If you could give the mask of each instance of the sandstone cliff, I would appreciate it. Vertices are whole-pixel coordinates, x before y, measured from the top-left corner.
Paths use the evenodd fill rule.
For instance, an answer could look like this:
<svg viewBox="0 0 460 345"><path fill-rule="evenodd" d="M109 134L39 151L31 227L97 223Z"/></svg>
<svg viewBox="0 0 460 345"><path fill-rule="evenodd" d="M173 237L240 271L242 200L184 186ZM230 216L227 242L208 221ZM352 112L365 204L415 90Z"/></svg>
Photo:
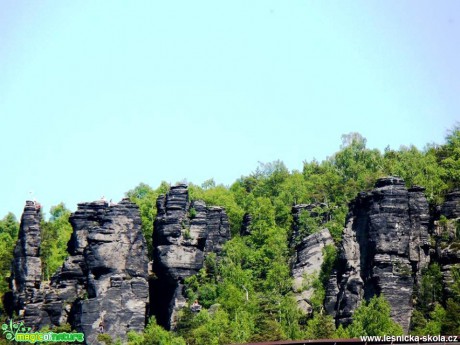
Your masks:
<svg viewBox="0 0 460 345"><path fill-rule="evenodd" d="M412 294L416 280L423 268L427 266L430 260L429 252L430 238L428 231L429 221L429 208L422 187L406 188L402 179L394 177L389 177L378 180L373 191L361 194L351 203L341 244L337 270L332 275L327 289L325 305L327 312L333 315L339 323L347 324L351 322L353 312L364 299L368 299L377 294L382 294L390 304L392 318L401 325L407 333L412 312Z"/></svg>
<svg viewBox="0 0 460 345"><path fill-rule="evenodd" d="M152 311L159 323L168 328L174 328L177 321L177 313L186 303L183 288L184 279L196 273L203 267L204 259L209 253L220 254L223 245L230 237L228 218L223 208L219 207L207 207L203 201L190 201L187 185L178 185L171 188L168 194L159 196L157 203L158 212L154 225L153 241L154 253L153 271L155 275L151 285L151 301Z"/></svg>
<svg viewBox="0 0 460 345"><path fill-rule="evenodd" d="M40 247L41 241L40 226L41 216L38 204L32 201L27 201L24 210L21 220L20 229L18 236L18 240L14 250L14 257L12 265L11 286L13 294L13 307L15 312L25 321L27 325L35 325L34 320L40 316L40 306L43 302L44 296L40 289L42 264L40 257Z"/></svg>
<svg viewBox="0 0 460 345"><path fill-rule="evenodd" d="M314 211L318 207L322 207L325 205L317 204L299 204L292 207L292 214L293 218L292 233L290 244L292 254L290 258L291 274L293 278L293 282L292 289L299 308L306 314L312 314L312 303L310 300L313 295L314 291L312 284L313 280L318 278L323 264L324 258L323 250L326 245L334 245L332 237L328 229L324 228L319 231L307 236L302 233L312 229L303 229L300 219L303 212L307 212L309 216L318 217L318 214ZM327 215L323 215L322 223L325 223Z"/></svg>
<svg viewBox="0 0 460 345"><path fill-rule="evenodd" d="M15 309L20 312L24 309L24 320L27 326L38 328L47 325L61 325L68 322L77 330L83 332L87 343L95 343L101 322L105 331L113 337L125 339L127 332L131 330L140 331L144 328L148 301L147 267L148 263L146 244L140 229L141 223L137 206L125 199L118 204L110 206L104 201L79 204L78 209L70 218L73 229L72 237L68 245L69 256L50 282L40 282L40 261L37 249L40 245L40 240L37 215L28 201L21 224L21 231L17 247L26 249L16 249L13 267L13 293L15 297Z"/></svg>
<svg viewBox="0 0 460 345"><path fill-rule="evenodd" d="M447 194L445 201L440 210L439 219L434 221L434 229L433 234L436 245L434 255L435 260L439 262L443 276L443 283L445 300L446 299L452 296L451 286L453 282L452 271L454 267L460 269L460 191L455 191Z"/></svg>

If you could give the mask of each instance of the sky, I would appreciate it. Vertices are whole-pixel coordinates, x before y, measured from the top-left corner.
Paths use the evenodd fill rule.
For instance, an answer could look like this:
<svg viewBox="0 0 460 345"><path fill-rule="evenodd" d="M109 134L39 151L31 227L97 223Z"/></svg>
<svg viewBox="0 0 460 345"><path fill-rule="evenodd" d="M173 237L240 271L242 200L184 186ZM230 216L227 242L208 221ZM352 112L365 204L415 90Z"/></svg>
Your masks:
<svg viewBox="0 0 460 345"><path fill-rule="evenodd" d="M118 202L128 190L143 182L155 188L163 181L173 183L184 180L198 184L210 178L227 185L255 170L260 162L283 161L290 170L302 170L302 161L323 160L340 148L342 134L358 132L367 139L367 147L381 149L412 145L422 148L428 143L443 143L446 134L460 118L460 1L369 1L365 0L343 1L271 0L255 1L40 1L4 0L0 5L0 219L10 211L20 218L26 199L36 198L46 210L63 201L73 212L78 202L97 200L103 195Z"/></svg>

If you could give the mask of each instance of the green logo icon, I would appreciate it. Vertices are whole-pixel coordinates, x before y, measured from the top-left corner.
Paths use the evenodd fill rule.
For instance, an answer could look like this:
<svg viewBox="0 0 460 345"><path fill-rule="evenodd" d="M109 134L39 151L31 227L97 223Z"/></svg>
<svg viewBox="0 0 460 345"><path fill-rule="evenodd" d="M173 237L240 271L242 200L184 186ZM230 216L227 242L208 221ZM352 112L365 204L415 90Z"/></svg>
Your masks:
<svg viewBox="0 0 460 345"><path fill-rule="evenodd" d="M7 340L14 340L15 337L17 333L26 333L30 331L32 329L29 327L25 327L23 322L14 322L10 319L9 323L5 324L2 325L2 330Z"/></svg>
<svg viewBox="0 0 460 345"><path fill-rule="evenodd" d="M48 332L31 332L31 328L25 326L23 322L14 322L10 319L9 323L2 324L2 328L3 334L7 340L19 342L27 342L31 343L40 342L58 342L62 341L71 342L84 342L84 333L68 333L64 332L56 333L50 331Z"/></svg>

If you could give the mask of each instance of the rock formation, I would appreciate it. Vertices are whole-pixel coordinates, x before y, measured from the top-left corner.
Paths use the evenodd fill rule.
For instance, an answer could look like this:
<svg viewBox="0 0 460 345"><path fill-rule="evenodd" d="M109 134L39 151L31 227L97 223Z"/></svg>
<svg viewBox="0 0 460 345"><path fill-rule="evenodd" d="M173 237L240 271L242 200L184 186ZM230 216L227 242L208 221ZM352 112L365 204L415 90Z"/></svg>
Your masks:
<svg viewBox="0 0 460 345"><path fill-rule="evenodd" d="M153 271L155 276L151 285L151 300L152 310L160 324L168 328L174 328L177 321L177 313L186 303L183 288L184 279L198 272L203 266L205 257L211 253L220 254L222 246L230 237L228 218L223 208L219 207L207 207L203 201L194 201L190 202L187 185L178 185L171 188L168 194L159 196L157 202L157 216L155 220L153 237L154 255Z"/></svg>
<svg viewBox="0 0 460 345"><path fill-rule="evenodd" d="M242 224L240 230L240 236L247 236L251 234L251 229L250 229L252 221L252 217L249 213L245 213L243 217Z"/></svg>
<svg viewBox="0 0 460 345"><path fill-rule="evenodd" d="M444 295L446 300L452 295L451 286L453 282L452 271L454 267L460 270L460 191L455 191L446 195L445 201L440 210L440 217L441 219L434 221L434 229L433 234L436 244L435 260L439 262L443 276Z"/></svg>
<svg viewBox="0 0 460 345"><path fill-rule="evenodd" d="M309 216L318 218L319 214L314 210L326 206L322 204L300 204L292 206L293 223L292 230L293 230L290 242L291 249L293 253L290 259L291 273L293 280L293 290L295 298L299 307L304 313L309 314L312 312L312 304L310 300L314 292L312 285L313 280L317 278L321 270L323 262L323 248L328 245L333 245L333 239L328 229L324 228L319 231L307 236L303 234L305 230L309 233L311 229L304 229L300 219L302 213L307 211ZM327 215L323 213L321 223L324 224L327 219Z"/></svg>
<svg viewBox="0 0 460 345"><path fill-rule="evenodd" d="M149 315L155 315L159 324L171 329L175 328L179 310L185 306L184 279L198 273L207 257L215 256L219 260L223 245L230 237L228 218L223 207L206 206L203 201L190 201L187 185L176 185L166 194L158 197L153 236L154 255L149 286L148 281L149 270L146 243L141 231L141 222L138 207L126 199L115 205L109 205L104 201L79 204L78 210L69 217L73 230L68 246L69 256L50 282L42 282L41 277L42 265L40 257L40 212L38 204L27 200L21 222L18 241L14 250L11 280L13 309L28 326L38 329L44 326L70 324L74 329L84 332L87 343L95 343L100 324L111 337L125 339L128 330L141 331ZM388 177L377 180L373 191L360 193L350 204L339 252L337 265L330 277L326 290L325 309L341 324L350 324L354 310L363 302L377 294L382 294L390 304L393 318L407 333L413 308L412 303L413 292L424 268L433 260L440 264L443 277L444 299L450 298L453 267L460 268L460 190L447 194L445 203L430 217L428 204L422 187L406 188L402 179L395 177ZM330 216L319 210L324 204L295 205L292 210L293 220L291 271L294 279L293 288L299 307L307 313L311 312L311 297L313 292L307 281L320 272L323 261L323 247L334 244L330 232L323 226ZM314 218L322 217L313 234L304 226L310 226L301 216L304 211ZM245 214L240 232L243 237L251 234L251 215Z"/></svg>
<svg viewBox="0 0 460 345"><path fill-rule="evenodd" d="M305 238L294 249L294 254L291 260L291 274L293 278L293 289L298 306L303 311L309 315L312 311L312 305L310 301L314 291L313 287L311 286L312 280L318 277L324 260L323 252L323 248L328 245L333 245L333 240L329 230L326 228Z"/></svg>
<svg viewBox="0 0 460 345"><path fill-rule="evenodd" d="M456 219L460 218L460 191L456 190L446 195L445 201L441 209L441 214L443 215L448 219Z"/></svg>
<svg viewBox="0 0 460 345"><path fill-rule="evenodd" d="M34 320L40 316L40 307L43 302L44 296L40 289L42 265L40 257L40 247L41 241L40 224L41 216L38 204L32 201L26 201L26 203L22 217L18 236L18 240L13 253L14 257L12 266L11 285L13 296L13 307L15 312L24 320L27 325L34 325Z"/></svg>
<svg viewBox="0 0 460 345"><path fill-rule="evenodd" d="M118 204L110 206L104 201L78 204L78 210L69 218L74 230L68 245L69 256L59 270L52 278L50 283L41 283L36 271L40 272L39 259L35 265L26 264L34 269L24 278L31 286L32 291L29 296L43 296L37 303L28 302L25 311L25 325L39 328L46 325L61 325L68 322L77 330L84 332L86 343L95 343L101 322L105 331L115 338L126 339L126 333L131 330L140 331L144 328L148 301L147 267L148 263L146 243L141 231L141 221L137 206L125 199ZM21 241L31 241L34 247L39 247L39 237L36 237L36 219L28 203L23 217L22 234L17 246L23 246ZM20 272L22 261L15 258L13 272ZM21 287L19 275L15 274L13 286ZM22 290L18 289L12 293L19 302ZM36 250L27 255L36 258ZM16 309L21 309L21 303L16 303ZM35 312L28 318L30 308ZM31 240L32 236L36 241ZM27 257L28 262L32 261Z"/></svg>
<svg viewBox="0 0 460 345"><path fill-rule="evenodd" d="M428 230L429 222L429 209L422 187L406 188L402 179L393 177L379 179L371 192L359 194L351 204L340 248L338 267L330 279L326 294L325 306L327 311L335 317L338 323L349 324L353 313L363 299L368 299L377 294L382 294L390 304L392 318L401 325L407 333L412 312L412 295L415 282L421 270L429 264L429 248L430 242Z"/></svg>

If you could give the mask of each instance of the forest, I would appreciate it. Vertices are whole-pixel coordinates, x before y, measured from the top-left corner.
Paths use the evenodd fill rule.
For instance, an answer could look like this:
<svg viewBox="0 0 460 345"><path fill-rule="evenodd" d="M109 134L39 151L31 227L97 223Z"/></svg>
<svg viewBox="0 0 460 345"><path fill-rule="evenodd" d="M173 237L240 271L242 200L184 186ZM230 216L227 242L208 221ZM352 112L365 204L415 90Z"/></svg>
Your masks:
<svg viewBox="0 0 460 345"><path fill-rule="evenodd" d="M431 210L435 210L444 200L446 193L460 188L460 124L449 130L442 144L428 144L422 149L412 146L403 146L398 149L387 148L383 151L367 148L365 138L358 133L350 133L342 136L342 144L339 150L323 161L304 161L302 169L290 171L282 161L260 163L253 172L241 177L229 186L221 185L210 179L199 185L188 183L191 200L204 200L206 204L224 207L229 217L232 239L225 244L221 261L209 256L200 272L186 280L187 301L190 305L197 299L204 309L198 313L192 313L189 308L184 308L175 332L165 330L151 318L143 333L129 333L129 344L223 344L292 339L353 338L366 335L402 334L402 328L390 318L390 307L382 296L376 296L363 304L355 311L352 324L347 327L337 327L332 317L324 312L323 305L327 280L335 263L349 203L360 192L372 189L377 179L386 176L400 176L408 186L423 186ZM313 216L305 214L301 218L304 235L312 234L326 227L331 233L335 244L324 249L325 259L320 272L310 280L314 290L312 314L301 313L293 299L289 260L292 249L290 245L292 237L292 206L298 204L318 204L325 205ZM413 297L415 308L412 318L410 333L419 335L460 334L460 266L452 269L451 297L444 299L440 265L433 263L423 273ZM48 280L67 257L67 244L73 229L68 221L71 211L62 203L50 208L48 220L42 217L42 239L40 251L43 262L42 280ZM157 188L141 183L125 193L138 206L142 220L142 230L147 241L150 259L153 254L152 240L157 198L169 190L169 184L163 181ZM10 212L0 220L0 296L4 296L10 289L8 282L15 243L18 237L19 220ZM252 215L251 232L249 236L239 236L245 213ZM455 241L460 245L460 220L457 220ZM101 340L108 344L115 343L116 339L102 336ZM6 319L5 309L0 303L0 319ZM322 213L328 213L327 221L324 225Z"/></svg>

